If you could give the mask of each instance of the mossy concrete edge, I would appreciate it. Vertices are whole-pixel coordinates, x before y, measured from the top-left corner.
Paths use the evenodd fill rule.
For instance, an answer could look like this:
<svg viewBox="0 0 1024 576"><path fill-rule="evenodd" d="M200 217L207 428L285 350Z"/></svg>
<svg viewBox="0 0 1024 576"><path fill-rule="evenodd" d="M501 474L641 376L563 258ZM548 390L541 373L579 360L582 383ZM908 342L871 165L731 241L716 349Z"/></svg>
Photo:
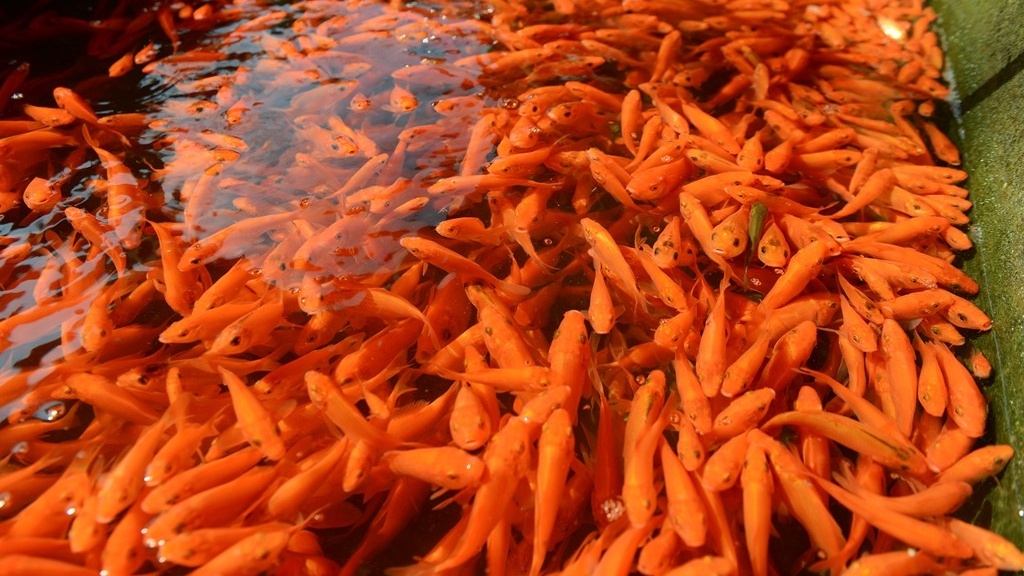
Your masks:
<svg viewBox="0 0 1024 576"><path fill-rule="evenodd" d="M982 284L975 302L993 318L993 329L972 339L973 344L989 358L996 370L991 381L981 383L990 403L989 432L982 442L1011 444L1018 454L999 478L976 488L979 495L961 515L988 527L1024 548L1024 374L1024 163L1019 160L1024 147L1024 75L1016 74L979 99L959 120L958 133L953 135L962 148L965 169L971 175L966 185L974 203L969 231L976 247L965 259L963 268ZM1024 18L1011 16L1024 14L1024 3L1001 1L963 3L949 0L931 2L938 13L950 79L961 96L971 95L989 79L1006 72L1002 68L1024 50L1024 29L1017 26ZM1020 28L1007 35L998 32L1011 23Z"/></svg>
<svg viewBox="0 0 1024 576"><path fill-rule="evenodd" d="M953 0L931 0L930 5L937 12L939 32L944 41L944 52L955 74L958 97L967 98L998 76L1004 68L1014 62L1024 51L1024 3L1017 0L981 0L975 1Z"/></svg>

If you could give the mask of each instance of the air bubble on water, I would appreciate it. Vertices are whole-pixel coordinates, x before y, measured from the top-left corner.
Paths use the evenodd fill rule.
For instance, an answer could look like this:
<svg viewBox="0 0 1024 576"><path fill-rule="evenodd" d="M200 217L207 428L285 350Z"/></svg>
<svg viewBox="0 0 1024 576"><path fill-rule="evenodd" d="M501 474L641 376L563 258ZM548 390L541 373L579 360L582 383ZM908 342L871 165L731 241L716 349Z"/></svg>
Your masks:
<svg viewBox="0 0 1024 576"><path fill-rule="evenodd" d="M11 506L11 502L12 496L9 491L5 491L0 494L0 512L4 511Z"/></svg>
<svg viewBox="0 0 1024 576"><path fill-rule="evenodd" d="M553 239L549 237L543 239L543 244L546 246L552 246L554 243Z"/></svg>
<svg viewBox="0 0 1024 576"><path fill-rule="evenodd" d="M625 507L623 503L617 499L608 499L601 503L601 511L604 515L608 523L611 523L619 519L625 512Z"/></svg>
<svg viewBox="0 0 1024 576"><path fill-rule="evenodd" d="M33 417L37 419L49 422L53 422L62 418L67 414L67 407L65 403L60 401L54 401L43 405L34 413Z"/></svg>

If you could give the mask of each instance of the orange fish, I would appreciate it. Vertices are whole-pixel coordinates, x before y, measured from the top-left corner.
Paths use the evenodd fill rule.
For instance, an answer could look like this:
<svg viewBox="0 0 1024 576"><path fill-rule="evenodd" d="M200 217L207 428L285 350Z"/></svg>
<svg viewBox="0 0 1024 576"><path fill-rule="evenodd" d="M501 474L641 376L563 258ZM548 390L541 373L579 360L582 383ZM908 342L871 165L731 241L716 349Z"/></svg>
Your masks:
<svg viewBox="0 0 1024 576"><path fill-rule="evenodd" d="M449 272L457 274L469 279L479 279L513 297L520 297L525 296L530 293L530 288L504 280L499 279L476 263L430 240L423 238L407 236L400 240L400 244L416 257Z"/></svg>

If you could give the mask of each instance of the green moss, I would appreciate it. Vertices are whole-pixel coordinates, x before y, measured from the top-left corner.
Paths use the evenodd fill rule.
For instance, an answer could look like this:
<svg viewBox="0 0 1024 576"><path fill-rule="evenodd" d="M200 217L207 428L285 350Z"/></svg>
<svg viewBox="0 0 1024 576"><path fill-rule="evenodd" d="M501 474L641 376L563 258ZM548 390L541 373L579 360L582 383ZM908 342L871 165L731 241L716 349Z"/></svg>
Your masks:
<svg viewBox="0 0 1024 576"><path fill-rule="evenodd" d="M966 269L983 286L976 302L994 319L991 332L979 336L974 342L996 366L994 378L985 390L991 402L990 419L993 432L991 440L1014 445L1019 453L1024 445L1024 301L1024 194L1024 164L1018 160L1024 147L1024 125L1021 121L1020 106L1024 99L1024 76L1017 75L970 110L963 119L965 169L971 174L968 184L974 204L970 233L976 245L975 255L964 264ZM979 521L989 521L992 528L1020 545L1024 544L1024 526L1019 515L1024 506L1020 487L1024 485L1024 453L1012 460L1007 470L975 513Z"/></svg>
<svg viewBox="0 0 1024 576"><path fill-rule="evenodd" d="M1024 180L1024 125L1021 107L1024 102L1024 75L1019 74L1024 52L1024 3L1009 1L963 2L959 0L937 0L931 3L937 9L951 75L960 95L970 101L959 128L965 170L971 175L966 185L974 203L969 232L976 246L965 262L965 269L981 283L981 291L975 302L993 317L993 330L972 340L986 355L996 369L991 381L982 384L991 402L989 433L983 442L1012 444L1018 453L998 481L992 481L978 488L979 495L962 514L1024 546L1024 494L1024 362Z"/></svg>
<svg viewBox="0 0 1024 576"><path fill-rule="evenodd" d="M1024 3L1016 0L934 0L930 3L939 15L938 22L948 63L954 72L957 93L962 97L968 97L997 75L1024 53Z"/></svg>

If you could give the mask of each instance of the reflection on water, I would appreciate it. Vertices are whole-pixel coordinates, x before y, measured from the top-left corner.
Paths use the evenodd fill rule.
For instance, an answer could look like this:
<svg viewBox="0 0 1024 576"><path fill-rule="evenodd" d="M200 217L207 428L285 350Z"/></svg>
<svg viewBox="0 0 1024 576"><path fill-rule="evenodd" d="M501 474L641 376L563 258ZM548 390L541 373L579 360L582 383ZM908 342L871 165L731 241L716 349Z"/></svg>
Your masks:
<svg viewBox="0 0 1024 576"><path fill-rule="evenodd" d="M281 4L273 9L246 3L178 38L181 48L171 55L165 39L155 47L163 57L142 65L133 110L146 111L145 116L104 114L101 101L92 102L93 118L71 118L35 135L40 147L4 154L7 188L40 176L59 201L33 211L15 208L4 213L9 223L3 270L2 316L13 319L0 326L6 363L14 370L127 354L111 343L143 335L141 324L165 326L173 313L189 316L193 301L223 272L225 263L239 258L259 283L259 300L274 299L271 286L294 291L305 282L325 299L346 300L329 293L343 291L351 299L354 284L380 285L407 264L397 240L423 227L437 225L460 198L426 192L440 178L457 174L481 108L495 104L476 80L482 66L473 59L490 51L494 41L482 27L460 17L474 7L415 4L401 11L379 2ZM140 227L143 215L153 223L134 242L124 226ZM3 397L9 414L20 393ZM181 272L171 254L190 257ZM151 281L163 295L145 294ZM105 309L114 319L96 319ZM137 352L151 351L139 342Z"/></svg>
<svg viewBox="0 0 1024 576"><path fill-rule="evenodd" d="M394 11L379 3L345 7L328 3L318 6L284 7L278 12L252 14L245 25L217 30L224 36L170 62L165 58L152 72L167 84L158 89L167 98L152 114L157 133L151 137L163 165L154 173L161 181L167 209L180 221L182 238L188 243L201 241L196 264L245 256L265 279L284 288L297 287L307 275L346 277L393 273L401 264L397 240L409 232L438 223L455 199L428 195L427 188L442 177L454 174L465 151L476 114L489 101L473 79L480 70L474 66L453 66L448 60L469 58L490 49L477 34L467 33L460 24L438 27L430 15L414 11ZM454 115L440 116L430 104L454 98L475 103ZM233 64L218 61L217 68L179 66L177 61L203 60L228 54Z"/></svg>
<svg viewBox="0 0 1024 576"><path fill-rule="evenodd" d="M109 468L162 413L211 423L176 466L194 467L196 447L210 460L238 447L229 433L210 444L212 434L239 428L226 419L218 368L232 371L278 399L272 409L282 433L306 436L288 457L301 460L332 441L336 433L318 417L312 419L287 396L302 390L302 372L330 368L374 332L390 339L388 326L397 320L413 343L420 338L422 313L413 304L429 294L416 286L426 270L398 241L480 201L474 182L435 189L443 179L478 173L493 156L492 115L481 121L482 111L506 99L503 92L477 82L497 41L475 3L402 5L368 2L238 3L202 20L136 6L135 20L111 18L111 26L123 35L131 22L147 29L152 42L134 54L136 63L123 77L107 80L84 67L53 72L48 87L33 77L12 100L48 100L50 87L74 84L76 91L58 90L62 107L40 108L30 120L0 118L0 183L4 230L0 256L0 415L9 421L0 431L0 451L28 463L54 452L72 474ZM368 493L365 511L327 494L312 494L298 511L316 528L345 528L381 504ZM64 503L72 541L81 533L92 502ZM0 516L10 518L32 501L23 492L0 494ZM423 383L407 400L432 400L448 388ZM29 21L42 39L51 34L57 16L43 15ZM82 30L92 56L109 59L112 50ZM424 355L458 335L448 331L421 344ZM388 356L369 361L392 374L400 364ZM495 254L487 265L507 268L507 254ZM191 430L179 419L172 446ZM357 542L341 540L341 550L351 550ZM131 33L137 49L145 40Z"/></svg>

